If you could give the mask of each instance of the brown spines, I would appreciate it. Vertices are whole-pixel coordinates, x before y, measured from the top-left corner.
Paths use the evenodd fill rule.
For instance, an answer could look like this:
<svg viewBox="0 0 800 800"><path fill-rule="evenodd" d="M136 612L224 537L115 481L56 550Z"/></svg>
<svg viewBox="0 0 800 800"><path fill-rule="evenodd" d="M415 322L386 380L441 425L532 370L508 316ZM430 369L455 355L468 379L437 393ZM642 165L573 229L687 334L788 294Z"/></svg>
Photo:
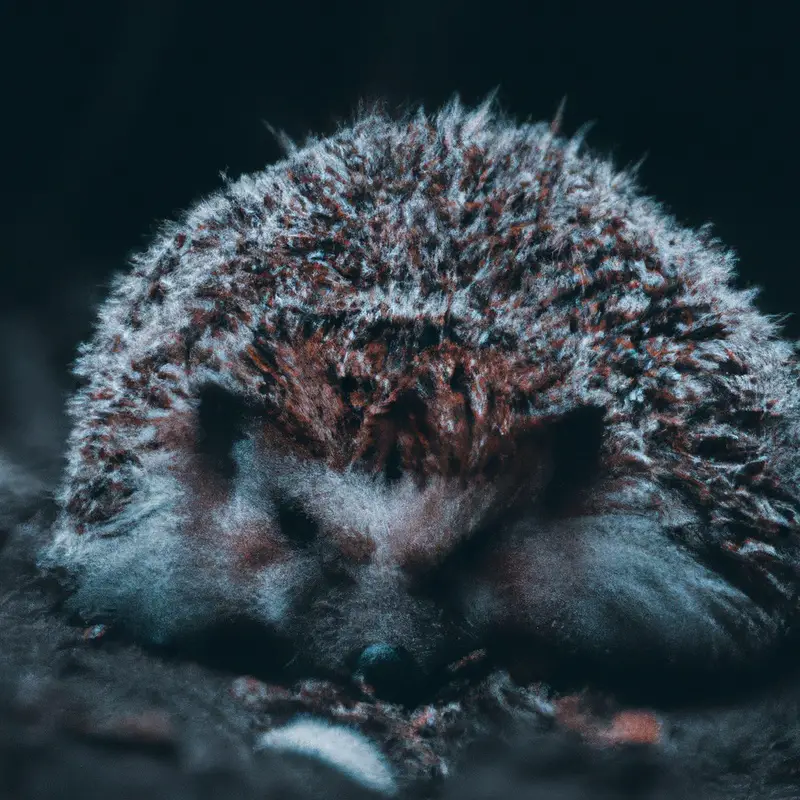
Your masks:
<svg viewBox="0 0 800 800"><path fill-rule="evenodd" d="M707 231L688 232L636 191L633 181L539 126L514 126L487 113L450 110L435 118L417 117L398 125L378 114L290 156L291 160L229 186L167 232L148 255L136 260L125 291L115 296L121 315L99 335L82 368L93 383L81 401L96 407L102 424L118 426L131 453L148 448L113 400L121 386L143 419L191 402L196 378L218 373L226 385L261 400L263 415L303 452L343 470L351 465L413 473L421 482L435 475L476 474L525 431L583 404L605 409L607 469L620 473L646 464L654 481L668 480L688 501L723 517L744 514L756 530L783 516L790 525L797 500L775 499L768 481L778 480L765 466L748 502L736 494L732 470L759 462L786 414L761 408L788 383L790 367L779 344L768 343L750 299L729 286L730 261ZM106 463L96 455L86 462L76 448L74 484L90 481L100 497ZM741 417L741 449L724 446L726 425L737 426ZM700 412L711 430L707 436L695 422ZM126 364L126 348L136 353L137 364ZM81 444L92 441L92 432L82 428ZM168 364L173 377L158 377Z"/></svg>

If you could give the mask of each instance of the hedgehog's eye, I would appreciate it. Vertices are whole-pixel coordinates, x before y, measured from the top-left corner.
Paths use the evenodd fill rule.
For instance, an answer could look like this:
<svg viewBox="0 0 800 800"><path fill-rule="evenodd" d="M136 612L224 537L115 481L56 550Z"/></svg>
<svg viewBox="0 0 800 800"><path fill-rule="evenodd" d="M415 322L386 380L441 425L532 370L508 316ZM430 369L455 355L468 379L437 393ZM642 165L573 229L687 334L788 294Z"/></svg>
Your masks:
<svg viewBox="0 0 800 800"><path fill-rule="evenodd" d="M212 384L202 388L199 397L195 443L195 450L207 460L214 470L227 479L233 478L236 473L236 465L233 455L234 444L244 438L248 416L247 407L242 398L237 396L221 387Z"/></svg>
<svg viewBox="0 0 800 800"><path fill-rule="evenodd" d="M280 497L276 501L277 516L282 533L290 540L300 545L307 545L315 539L319 531L319 525L308 512L292 498Z"/></svg>

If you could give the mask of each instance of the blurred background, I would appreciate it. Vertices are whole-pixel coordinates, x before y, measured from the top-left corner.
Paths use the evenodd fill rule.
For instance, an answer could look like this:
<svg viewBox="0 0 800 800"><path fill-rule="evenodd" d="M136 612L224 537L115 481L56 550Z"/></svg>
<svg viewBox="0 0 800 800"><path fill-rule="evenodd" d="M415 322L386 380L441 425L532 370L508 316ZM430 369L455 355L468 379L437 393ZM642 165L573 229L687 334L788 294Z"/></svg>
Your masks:
<svg viewBox="0 0 800 800"><path fill-rule="evenodd" d="M70 385L66 367L78 342L90 332L92 315L112 273L125 267L127 254L144 246L158 223L218 186L222 169L234 176L263 167L282 155L264 121L301 140L308 132L327 134L351 117L361 99L383 98L391 110L422 105L432 110L457 93L471 105L499 86L499 103L518 118L551 119L566 94L565 134L594 119L588 145L611 155L620 167L646 157L639 180L688 226L713 221L717 235L740 254L740 284L764 286L760 307L771 314L798 310L798 270L793 242L798 233L800 168L794 127L800 74L790 4L718 2L673 3L408 0L401 2L204 2L200 0L123 0L75 3L2 0L0 4L0 78L2 82L3 188L0 198L0 447L45 462L64 433L59 411ZM785 324L788 336L800 338L800 319L792 315Z"/></svg>

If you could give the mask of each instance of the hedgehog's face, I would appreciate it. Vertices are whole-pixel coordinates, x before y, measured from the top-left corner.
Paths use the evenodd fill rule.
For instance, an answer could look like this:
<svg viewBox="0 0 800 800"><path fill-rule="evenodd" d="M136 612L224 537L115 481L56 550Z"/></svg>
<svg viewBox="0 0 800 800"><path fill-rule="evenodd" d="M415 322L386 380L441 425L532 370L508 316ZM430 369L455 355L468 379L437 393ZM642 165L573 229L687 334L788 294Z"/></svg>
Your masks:
<svg viewBox="0 0 800 800"><path fill-rule="evenodd" d="M749 658L774 640L779 623L749 597L672 543L654 513L604 509L602 481L580 469L590 454L561 437L540 432L518 447L514 458L499 462L491 474L469 478L380 473L354 467L338 470L310 457L258 419L231 424L222 405L211 415L201 406L182 451L168 469L180 487L180 499L162 518L143 505L129 537L96 543L105 549L105 567L97 556L77 595L77 606L92 614L105 607L145 638L165 641L193 632L243 630L249 671L259 658L287 679L312 676L365 680L382 696L415 702L436 691L448 664L481 647L505 667L523 668L525 678L566 676L576 664L597 674L610 666L611 676L641 665L712 668ZM582 441L597 439L581 420L574 420ZM642 672L660 682L658 669ZM583 488L571 496L570 481ZM128 514L137 514L135 497Z"/></svg>

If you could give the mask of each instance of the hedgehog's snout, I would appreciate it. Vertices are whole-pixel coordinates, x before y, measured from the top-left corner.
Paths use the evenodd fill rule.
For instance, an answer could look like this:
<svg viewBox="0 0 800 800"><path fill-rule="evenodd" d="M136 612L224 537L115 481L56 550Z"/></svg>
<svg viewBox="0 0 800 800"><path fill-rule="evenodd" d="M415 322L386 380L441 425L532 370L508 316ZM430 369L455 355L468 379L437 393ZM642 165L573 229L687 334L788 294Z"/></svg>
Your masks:
<svg viewBox="0 0 800 800"><path fill-rule="evenodd" d="M358 683L367 684L377 697L385 700L402 702L415 694L423 683L421 671L413 655L406 648L382 642L371 644L357 652L353 660L353 679Z"/></svg>

